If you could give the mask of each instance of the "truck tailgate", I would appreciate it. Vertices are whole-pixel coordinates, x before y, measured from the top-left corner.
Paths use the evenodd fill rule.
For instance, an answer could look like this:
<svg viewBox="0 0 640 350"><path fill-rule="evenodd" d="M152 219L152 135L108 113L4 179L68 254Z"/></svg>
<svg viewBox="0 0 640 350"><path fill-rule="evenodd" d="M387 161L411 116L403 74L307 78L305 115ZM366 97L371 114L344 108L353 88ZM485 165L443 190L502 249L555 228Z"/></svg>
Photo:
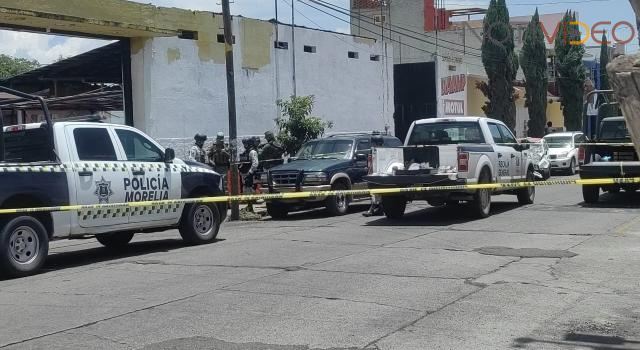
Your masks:
<svg viewBox="0 0 640 350"><path fill-rule="evenodd" d="M606 162L593 162L580 166L580 177L585 179L592 178L601 178L624 177L633 177L640 176L640 161L610 161Z"/></svg>
<svg viewBox="0 0 640 350"><path fill-rule="evenodd" d="M377 174L388 174L392 172L393 166L398 166L398 168L402 168L404 163L403 152L403 148L373 148L372 153L372 173Z"/></svg>

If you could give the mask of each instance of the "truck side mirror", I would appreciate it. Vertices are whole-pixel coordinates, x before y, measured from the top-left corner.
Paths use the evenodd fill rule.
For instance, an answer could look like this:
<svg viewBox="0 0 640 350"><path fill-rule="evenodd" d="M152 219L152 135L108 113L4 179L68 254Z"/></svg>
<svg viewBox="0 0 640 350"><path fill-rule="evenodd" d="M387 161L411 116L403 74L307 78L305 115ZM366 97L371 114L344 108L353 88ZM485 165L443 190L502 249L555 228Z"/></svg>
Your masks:
<svg viewBox="0 0 640 350"><path fill-rule="evenodd" d="M355 160L358 161L367 161L368 159L367 155L362 153L358 153L357 155L356 153Z"/></svg>
<svg viewBox="0 0 640 350"><path fill-rule="evenodd" d="M175 151L171 148L167 148L165 149L164 158L164 162L167 163L171 163L175 158Z"/></svg>

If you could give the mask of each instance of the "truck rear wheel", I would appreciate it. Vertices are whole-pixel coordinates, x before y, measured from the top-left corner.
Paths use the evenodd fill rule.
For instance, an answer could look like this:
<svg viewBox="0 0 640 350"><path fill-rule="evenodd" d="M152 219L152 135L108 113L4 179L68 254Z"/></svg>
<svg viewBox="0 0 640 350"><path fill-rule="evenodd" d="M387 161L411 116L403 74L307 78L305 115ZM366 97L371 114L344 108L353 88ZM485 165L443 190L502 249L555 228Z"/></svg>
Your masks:
<svg viewBox="0 0 640 350"><path fill-rule="evenodd" d="M567 171L569 175L575 175L576 173L576 163L575 158L572 158L568 169Z"/></svg>
<svg viewBox="0 0 640 350"><path fill-rule="evenodd" d="M273 219L283 219L287 217L289 212L289 206L285 204L273 202L267 202L266 205L267 212L269 216Z"/></svg>
<svg viewBox="0 0 640 350"><path fill-rule="evenodd" d="M585 203L591 204L596 203L598 202L599 198L600 187L599 186L587 185L583 185L582 188L583 198Z"/></svg>
<svg viewBox="0 0 640 350"><path fill-rule="evenodd" d="M532 186L520 189L519 189L517 193L518 202L523 205L533 204L535 199L535 186ZM535 177L532 169L527 170L526 181L529 182L535 182Z"/></svg>
<svg viewBox="0 0 640 350"><path fill-rule="evenodd" d="M0 275L10 277L20 277L32 274L38 270L44 263L48 254L49 244L49 240L47 232L42 223L36 218L29 216L20 216L7 221L0 232Z"/></svg>
<svg viewBox="0 0 640 350"><path fill-rule="evenodd" d="M117 232L115 233L109 233L96 235L96 240L104 246L108 248L120 248L125 247L132 239L135 233L129 232Z"/></svg>
<svg viewBox="0 0 640 350"><path fill-rule="evenodd" d="M221 222L221 217L218 208L215 204L196 203L190 204L185 207L179 227L180 234L184 241L191 244L203 244L213 242L218 234Z"/></svg>
<svg viewBox="0 0 640 350"><path fill-rule="evenodd" d="M347 214L349 206L350 200L349 195L337 195L335 196L329 196L326 200L326 207L329 212L334 216L341 216ZM343 182L337 182L332 185L332 190L334 191L349 190L349 186Z"/></svg>
<svg viewBox="0 0 640 350"><path fill-rule="evenodd" d="M488 217L490 213L491 203L491 189L477 189L473 196L473 200L471 203L473 213L476 217L480 218L484 218ZM491 177L487 169L483 169L479 178L478 183L482 184L491 183Z"/></svg>
<svg viewBox="0 0 640 350"><path fill-rule="evenodd" d="M389 219L399 219L403 217L405 212L406 208L407 201L405 197L401 196L382 196L382 205L385 216Z"/></svg>

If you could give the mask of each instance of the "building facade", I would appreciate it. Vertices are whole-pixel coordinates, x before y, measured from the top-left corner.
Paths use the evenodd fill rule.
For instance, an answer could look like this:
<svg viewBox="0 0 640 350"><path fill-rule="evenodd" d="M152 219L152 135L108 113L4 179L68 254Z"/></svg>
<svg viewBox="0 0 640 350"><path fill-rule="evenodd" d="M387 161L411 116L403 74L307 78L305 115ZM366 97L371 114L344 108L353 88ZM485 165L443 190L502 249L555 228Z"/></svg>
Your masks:
<svg viewBox="0 0 640 350"><path fill-rule="evenodd" d="M466 115L485 116L482 108L487 100L477 85L487 80L481 57L482 31L483 19L470 19L487 11L479 8L452 10L436 8L435 0L395 0L390 2L377 0L351 0L351 30L354 35L376 35L377 38L386 40L394 44L394 52L396 95L396 127L401 133L404 123L409 123L413 120L419 118L454 115ZM397 85L407 84L402 73L404 65L422 65L434 72L423 76L427 80L420 88L430 90L425 95L432 98L412 101L412 105L407 105L406 100L402 94L403 88ZM527 132L528 112L525 106L525 98L526 90L523 84L518 84L514 92L516 99L516 135L523 137ZM522 48L524 31L530 20L530 16L511 17L511 22L514 32L516 51ZM557 126L563 125L563 119L558 98L550 94L547 109L547 119ZM563 14L541 14L541 21L546 28L554 28L562 18ZM554 82L553 42L546 42L549 59L550 83ZM524 77L520 69L516 80L523 83Z"/></svg>
<svg viewBox="0 0 640 350"><path fill-rule="evenodd" d="M177 155L185 155L196 133L211 135L229 131L223 26L222 15L210 12L159 7L122 0L5 0L0 6L0 26L40 32L113 39L122 43L123 49L116 54L123 92L125 122L143 130L166 146L175 147ZM312 114L334 124L331 132L384 130L393 127L393 62L385 57L391 56L392 46L377 39L299 27L236 16L232 20L238 136L260 135L276 127L274 119L281 115L276 102L294 95L314 95L315 105ZM101 66L86 70L100 73ZM292 39L295 30L295 46Z"/></svg>

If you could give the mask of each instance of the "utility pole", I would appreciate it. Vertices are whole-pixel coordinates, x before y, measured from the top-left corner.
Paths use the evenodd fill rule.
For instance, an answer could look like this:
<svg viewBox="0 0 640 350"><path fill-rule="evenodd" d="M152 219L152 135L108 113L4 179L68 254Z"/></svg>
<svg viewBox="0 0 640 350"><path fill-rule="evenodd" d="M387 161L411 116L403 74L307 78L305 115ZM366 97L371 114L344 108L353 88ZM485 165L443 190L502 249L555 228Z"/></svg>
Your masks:
<svg viewBox="0 0 640 350"><path fill-rule="evenodd" d="M229 0L222 0L223 20L224 29L225 47L226 73L228 102L229 122L229 131L231 154L231 194L235 196L239 195L239 184L238 179L239 175L238 168L237 137L236 112L236 105L233 56L233 38L231 25L232 21L230 11ZM239 220L239 204L236 200L231 203L231 220Z"/></svg>
<svg viewBox="0 0 640 350"><path fill-rule="evenodd" d="M295 10L294 5L296 0L291 0L291 19L292 49L292 64L293 68L292 72L293 94L294 97L297 96L296 69L296 65L295 42Z"/></svg>

